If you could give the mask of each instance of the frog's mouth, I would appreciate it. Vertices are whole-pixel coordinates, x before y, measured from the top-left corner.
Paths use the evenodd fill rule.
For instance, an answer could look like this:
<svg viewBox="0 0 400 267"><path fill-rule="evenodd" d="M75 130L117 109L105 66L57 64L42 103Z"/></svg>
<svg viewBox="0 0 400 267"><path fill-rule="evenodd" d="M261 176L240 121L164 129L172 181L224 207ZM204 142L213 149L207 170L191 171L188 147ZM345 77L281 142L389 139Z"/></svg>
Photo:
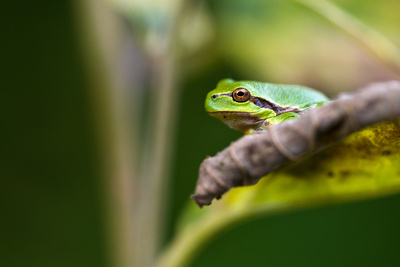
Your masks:
<svg viewBox="0 0 400 267"><path fill-rule="evenodd" d="M211 116L217 118L222 121L227 125L232 128L244 132L251 129L257 130L265 120L266 119L262 119L255 115L251 113L247 112L225 111L214 111L212 112L208 112Z"/></svg>

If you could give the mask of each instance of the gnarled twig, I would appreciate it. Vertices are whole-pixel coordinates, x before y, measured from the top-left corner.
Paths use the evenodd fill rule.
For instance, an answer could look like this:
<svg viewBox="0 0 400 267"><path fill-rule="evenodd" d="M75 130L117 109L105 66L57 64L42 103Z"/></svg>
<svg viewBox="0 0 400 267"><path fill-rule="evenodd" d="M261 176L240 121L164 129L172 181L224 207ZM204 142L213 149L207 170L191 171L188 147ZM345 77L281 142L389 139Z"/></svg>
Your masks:
<svg viewBox="0 0 400 267"><path fill-rule="evenodd" d="M342 138L367 126L383 121L393 120L400 117L400 82L396 81L372 84L365 88L349 93L343 93L339 95L338 99L322 107L311 110L295 121L291 121L271 127L266 133L244 136L213 157L206 158L200 166L199 177L196 188L196 194L192 197L200 207L211 204L214 198L219 198L233 187L256 184L261 178L289 160L297 159L305 154L335 142Z"/></svg>

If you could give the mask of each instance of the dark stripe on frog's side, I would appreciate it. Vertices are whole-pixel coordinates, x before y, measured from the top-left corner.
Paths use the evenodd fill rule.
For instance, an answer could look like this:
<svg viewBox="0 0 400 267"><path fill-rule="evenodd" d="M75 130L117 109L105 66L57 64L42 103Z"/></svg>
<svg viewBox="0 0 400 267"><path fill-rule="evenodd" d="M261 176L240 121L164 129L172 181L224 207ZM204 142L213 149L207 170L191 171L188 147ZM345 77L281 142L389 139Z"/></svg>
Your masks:
<svg viewBox="0 0 400 267"><path fill-rule="evenodd" d="M249 102L250 101L258 107L268 109L273 111L278 115L287 112L294 112L298 113L302 111L300 109L292 107L283 107L276 104L272 102L262 98L253 96L250 96ZM228 96L233 98L232 93L224 93L220 94L215 94L210 98L214 99L221 96Z"/></svg>
<svg viewBox="0 0 400 267"><path fill-rule="evenodd" d="M291 107L283 107L276 104L272 102L259 97L257 97L251 96L250 99L251 102L257 106L261 108L269 109L274 111L276 114L277 115L288 112L297 112L295 113L301 112L301 110L297 108Z"/></svg>

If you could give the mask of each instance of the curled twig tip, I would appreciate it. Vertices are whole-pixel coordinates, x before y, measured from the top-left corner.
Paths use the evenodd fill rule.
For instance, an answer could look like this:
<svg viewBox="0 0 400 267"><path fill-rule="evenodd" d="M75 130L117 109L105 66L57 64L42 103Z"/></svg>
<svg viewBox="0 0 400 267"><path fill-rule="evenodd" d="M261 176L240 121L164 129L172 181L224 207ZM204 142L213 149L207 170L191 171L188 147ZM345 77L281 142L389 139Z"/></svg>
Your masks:
<svg viewBox="0 0 400 267"><path fill-rule="evenodd" d="M212 200L215 197L210 198L210 196L207 197L207 195L192 195L191 197L200 208L204 207L202 206L207 206L211 204Z"/></svg>

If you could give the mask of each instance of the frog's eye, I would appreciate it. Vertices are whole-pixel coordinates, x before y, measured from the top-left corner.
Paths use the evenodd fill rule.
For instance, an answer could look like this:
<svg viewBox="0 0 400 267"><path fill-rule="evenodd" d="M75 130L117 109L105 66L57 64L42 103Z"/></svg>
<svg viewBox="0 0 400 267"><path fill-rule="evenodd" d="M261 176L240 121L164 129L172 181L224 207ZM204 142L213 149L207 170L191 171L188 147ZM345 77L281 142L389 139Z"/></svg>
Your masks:
<svg viewBox="0 0 400 267"><path fill-rule="evenodd" d="M250 97L250 93L247 89L243 88L238 88L234 90L232 94L234 100L238 102L244 102L248 101Z"/></svg>

